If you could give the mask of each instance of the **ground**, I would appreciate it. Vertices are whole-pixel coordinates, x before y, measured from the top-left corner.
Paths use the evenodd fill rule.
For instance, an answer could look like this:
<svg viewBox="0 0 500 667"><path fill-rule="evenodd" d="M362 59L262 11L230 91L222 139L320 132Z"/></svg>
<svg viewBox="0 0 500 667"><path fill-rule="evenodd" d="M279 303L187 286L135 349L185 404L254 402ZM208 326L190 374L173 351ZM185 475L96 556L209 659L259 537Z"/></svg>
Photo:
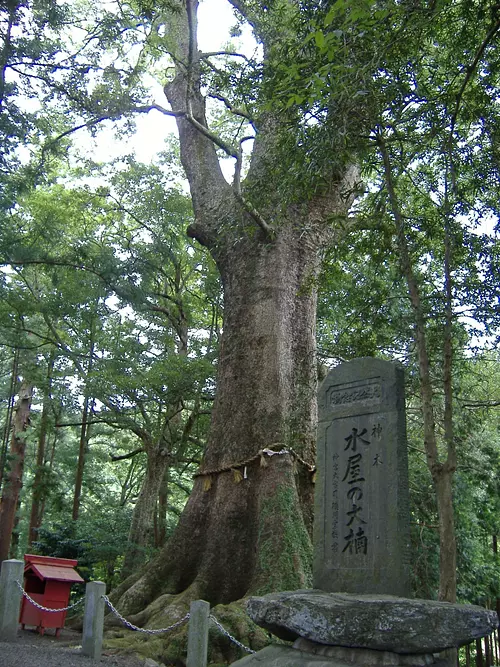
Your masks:
<svg viewBox="0 0 500 667"><path fill-rule="evenodd" d="M48 628L42 638L34 629L19 630L17 640L9 643L0 642L0 667L85 667L96 664L91 659L83 656L80 651L82 635L78 632L67 629L62 630L60 638L56 639L54 630ZM104 667L144 667L144 660L137 658L134 654L119 653L115 650L105 650L100 665Z"/></svg>

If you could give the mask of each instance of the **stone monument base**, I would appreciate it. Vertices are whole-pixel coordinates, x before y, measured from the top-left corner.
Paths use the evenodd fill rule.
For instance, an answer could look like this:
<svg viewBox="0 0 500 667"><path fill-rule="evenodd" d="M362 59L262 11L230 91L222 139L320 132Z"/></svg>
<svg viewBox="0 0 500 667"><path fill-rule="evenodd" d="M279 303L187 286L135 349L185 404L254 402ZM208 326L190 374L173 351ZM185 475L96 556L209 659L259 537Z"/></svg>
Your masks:
<svg viewBox="0 0 500 667"><path fill-rule="evenodd" d="M315 645L322 648L322 652L316 652L306 650L306 645L296 646L297 642L308 641L306 640L297 640L293 647L281 645L271 645L252 655L232 663L232 667L352 667L356 666L367 667L431 667L449 667L445 660L436 659L430 654L409 654L403 655L385 651L375 651L367 649L348 649L341 647Z"/></svg>
<svg viewBox="0 0 500 667"><path fill-rule="evenodd" d="M254 622L282 639L294 642L293 646L273 645L232 664L243 667L333 667L443 667L449 663L436 655L450 648L454 648L490 634L498 625L497 612L472 605L453 604L428 600L410 599L384 595L354 595L343 593L328 593L315 589L285 592L250 598L247 604L247 613Z"/></svg>

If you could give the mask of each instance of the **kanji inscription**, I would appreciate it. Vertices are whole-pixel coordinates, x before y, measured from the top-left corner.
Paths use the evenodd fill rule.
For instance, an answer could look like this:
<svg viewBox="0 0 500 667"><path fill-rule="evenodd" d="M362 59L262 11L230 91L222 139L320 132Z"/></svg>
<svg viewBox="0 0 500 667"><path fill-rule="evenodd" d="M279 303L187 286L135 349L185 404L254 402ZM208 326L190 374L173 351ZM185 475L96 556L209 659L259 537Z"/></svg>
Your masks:
<svg viewBox="0 0 500 667"><path fill-rule="evenodd" d="M401 371L391 363L373 359L363 359L343 364L330 372L322 386L319 394L318 473L316 488L314 587L329 591L342 591L356 593L383 593L406 596L410 594L408 564L409 520L403 377Z"/></svg>

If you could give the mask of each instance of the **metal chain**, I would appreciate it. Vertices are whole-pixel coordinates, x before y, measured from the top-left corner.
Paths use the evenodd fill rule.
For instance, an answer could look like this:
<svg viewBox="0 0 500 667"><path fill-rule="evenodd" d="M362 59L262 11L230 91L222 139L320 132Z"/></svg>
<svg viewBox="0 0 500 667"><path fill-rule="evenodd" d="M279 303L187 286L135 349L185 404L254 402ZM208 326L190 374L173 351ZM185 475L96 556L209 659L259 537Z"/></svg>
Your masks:
<svg viewBox="0 0 500 667"><path fill-rule="evenodd" d="M38 603L29 596L23 588L19 580L15 582L20 589L23 595L32 605L41 610L47 612L52 612L54 613L67 611L74 608L83 602L85 598L83 597L73 604L64 608L52 609L44 606Z"/></svg>
<svg viewBox="0 0 500 667"><path fill-rule="evenodd" d="M102 597L112 612L118 617L121 622L131 630L140 632L152 635L160 634L171 630L183 624L187 620L188 620L191 614L188 613L180 620L170 626L166 628L160 629L148 629L140 628L136 626L131 623L120 614L112 604L107 596L103 595Z"/></svg>
<svg viewBox="0 0 500 667"><path fill-rule="evenodd" d="M209 618L210 618L223 634L227 636L231 641L247 652L253 654L257 652L249 648L240 642L231 635L220 623L212 614Z"/></svg>

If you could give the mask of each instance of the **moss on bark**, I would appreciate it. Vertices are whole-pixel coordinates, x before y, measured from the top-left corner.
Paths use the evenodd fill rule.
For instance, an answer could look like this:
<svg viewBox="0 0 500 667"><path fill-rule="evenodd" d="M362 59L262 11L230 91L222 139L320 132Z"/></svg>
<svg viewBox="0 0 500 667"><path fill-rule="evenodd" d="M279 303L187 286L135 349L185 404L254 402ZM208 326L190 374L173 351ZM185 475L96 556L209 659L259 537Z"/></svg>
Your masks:
<svg viewBox="0 0 500 667"><path fill-rule="evenodd" d="M186 660L188 627L187 623L167 633L153 636L130 631L125 628L106 632L104 647L126 653L133 653L144 659L149 658L165 664L176 659ZM218 605L211 612L228 632L246 646L255 651L260 650L270 643L271 639L270 635L251 621L245 611L245 600L240 600L227 605ZM249 654L237 646L211 622L209 633L208 667L215 667L229 664ZM157 613L152 627L166 627L176 621L171 611L175 608L179 612L179 603L184 610L186 602L178 600L183 596L171 596L168 612L163 605L163 613ZM169 600L162 599L162 605L168 604Z"/></svg>
<svg viewBox="0 0 500 667"><path fill-rule="evenodd" d="M293 480L293 472L289 471L273 496L265 499L261 504L259 518L259 544L256 570L259 574L251 589L251 594L260 595L279 590L293 590L312 586L312 543L304 523L299 507L298 497Z"/></svg>

